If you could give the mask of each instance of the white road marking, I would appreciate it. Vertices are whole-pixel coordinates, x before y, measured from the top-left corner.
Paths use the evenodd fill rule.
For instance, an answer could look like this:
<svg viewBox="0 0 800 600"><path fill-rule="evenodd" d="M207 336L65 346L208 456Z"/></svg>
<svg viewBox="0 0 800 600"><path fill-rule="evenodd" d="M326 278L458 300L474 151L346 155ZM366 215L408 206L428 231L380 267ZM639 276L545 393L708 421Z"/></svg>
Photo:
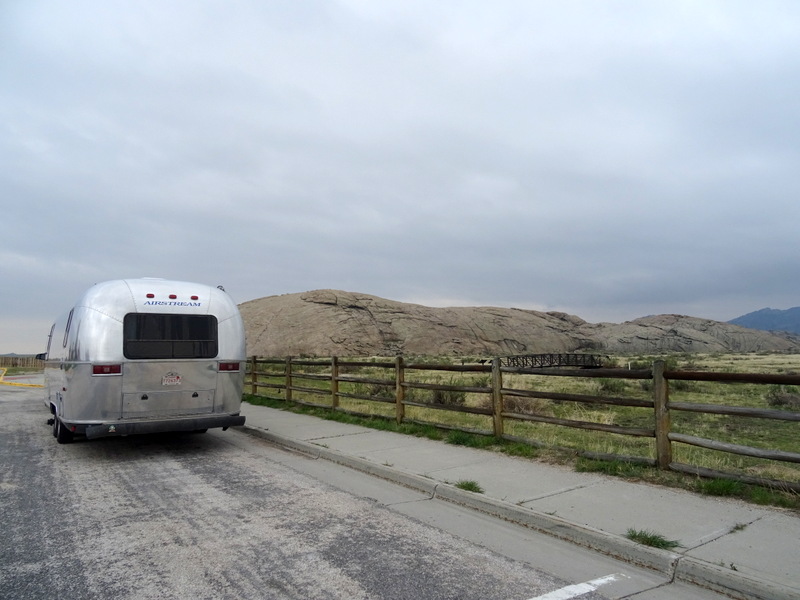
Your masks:
<svg viewBox="0 0 800 600"><path fill-rule="evenodd" d="M583 594L595 591L599 587L606 584L628 576L619 573L610 575L582 583L571 585L528 600L570 600Z"/></svg>

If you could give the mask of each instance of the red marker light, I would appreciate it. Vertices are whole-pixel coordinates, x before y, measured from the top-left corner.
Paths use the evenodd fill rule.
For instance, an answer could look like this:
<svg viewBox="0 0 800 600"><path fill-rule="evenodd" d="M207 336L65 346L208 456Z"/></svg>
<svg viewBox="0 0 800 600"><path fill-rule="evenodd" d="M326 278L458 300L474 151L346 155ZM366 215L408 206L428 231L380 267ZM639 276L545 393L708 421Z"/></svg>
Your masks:
<svg viewBox="0 0 800 600"><path fill-rule="evenodd" d="M112 365L93 365L92 370L92 375L120 375L122 364L114 364Z"/></svg>
<svg viewBox="0 0 800 600"><path fill-rule="evenodd" d="M177 299L177 295L173 294L171 294L170 293L169 298L175 300L173 299Z"/></svg>
<svg viewBox="0 0 800 600"><path fill-rule="evenodd" d="M240 369L240 362L219 362L219 372L238 372Z"/></svg>
<svg viewBox="0 0 800 600"><path fill-rule="evenodd" d="M149 293L145 295L147 296L145 297L149 298L153 298L156 296L152 293Z"/></svg>
<svg viewBox="0 0 800 600"><path fill-rule="evenodd" d="M191 298L191 300L198 300L199 298L200 297L196 295L192 295Z"/></svg>

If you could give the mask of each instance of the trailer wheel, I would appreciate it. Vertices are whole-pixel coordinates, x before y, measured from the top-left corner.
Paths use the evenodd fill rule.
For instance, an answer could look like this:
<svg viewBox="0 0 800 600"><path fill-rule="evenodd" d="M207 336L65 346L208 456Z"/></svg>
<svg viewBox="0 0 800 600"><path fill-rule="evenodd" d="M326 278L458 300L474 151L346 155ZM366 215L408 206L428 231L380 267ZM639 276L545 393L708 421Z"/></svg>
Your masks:
<svg viewBox="0 0 800 600"><path fill-rule="evenodd" d="M67 429L56 415L54 425L54 434L58 443L61 444L65 444L69 443L73 441L73 433Z"/></svg>

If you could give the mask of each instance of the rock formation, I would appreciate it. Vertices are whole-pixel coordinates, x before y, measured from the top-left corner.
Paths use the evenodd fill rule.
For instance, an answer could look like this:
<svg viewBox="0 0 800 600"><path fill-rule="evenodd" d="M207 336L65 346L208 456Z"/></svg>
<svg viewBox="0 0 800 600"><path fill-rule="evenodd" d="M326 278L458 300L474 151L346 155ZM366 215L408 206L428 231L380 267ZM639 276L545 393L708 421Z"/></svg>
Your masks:
<svg viewBox="0 0 800 600"><path fill-rule="evenodd" d="M301 293L266 297L243 303L240 308L246 326L248 355L271 356L343 356L445 355L490 357L520 354L590 352L605 354L622 354L672 352L742 352L765 351L791 352L800 351L800 336L765 332L716 321L677 315L656 315L622 323L589 323L574 315L509 308L479 307L435 308L393 301L369 295L335 290L317 290Z"/></svg>

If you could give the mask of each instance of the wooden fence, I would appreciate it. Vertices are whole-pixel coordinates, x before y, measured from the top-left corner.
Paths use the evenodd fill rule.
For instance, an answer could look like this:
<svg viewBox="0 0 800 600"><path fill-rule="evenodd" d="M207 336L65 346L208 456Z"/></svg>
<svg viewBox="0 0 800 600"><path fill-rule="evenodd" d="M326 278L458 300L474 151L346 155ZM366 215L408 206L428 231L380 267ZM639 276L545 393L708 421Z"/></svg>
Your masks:
<svg viewBox="0 0 800 600"><path fill-rule="evenodd" d="M572 448L578 455L594 459L639 462L660 468L714 478L727 479L800 492L800 474L789 468L789 478L773 478L706 467L677 461L673 458L676 447L691 447L784 465L800 465L800 456L794 444L789 451L748 446L675 431L674 416L699 413L705 419L723 418L723 430L729 419L781 421L788 428L789 445L800 439L800 412L762 408L670 401L670 383L679 388L681 382L712 382L783 386L800 386L800 376L682 371L667 371L663 361L655 361L650 369L562 369L504 366L498 357L489 364L438 364L408 363L401 357L388 361L347 361L334 357L328 360L284 359L252 357L248 362L246 385L252 394L364 416L393 418L398 424L409 422L494 436L535 446L549 445L510 430L522 423L543 427L554 426L647 440L649 456L636 456ZM604 382L619 380L639 381L647 395L643 398L538 391L529 385L508 387L504 380L537 377L591 378ZM587 407L624 407L645 412L646 419L632 419L630 424L605 423L588 420L558 417L520 407L520 402L572 403ZM453 419L420 419L406 414L416 408L481 417L490 427L483 428L453 423ZM470 374L473 379L469 385L418 380L422 372ZM487 401L474 405L451 401L467 394L483 396ZM382 406L377 415L371 406Z"/></svg>
<svg viewBox="0 0 800 600"><path fill-rule="evenodd" d="M44 362L32 356L0 356L0 367L4 368L19 367L37 369L44 369Z"/></svg>

